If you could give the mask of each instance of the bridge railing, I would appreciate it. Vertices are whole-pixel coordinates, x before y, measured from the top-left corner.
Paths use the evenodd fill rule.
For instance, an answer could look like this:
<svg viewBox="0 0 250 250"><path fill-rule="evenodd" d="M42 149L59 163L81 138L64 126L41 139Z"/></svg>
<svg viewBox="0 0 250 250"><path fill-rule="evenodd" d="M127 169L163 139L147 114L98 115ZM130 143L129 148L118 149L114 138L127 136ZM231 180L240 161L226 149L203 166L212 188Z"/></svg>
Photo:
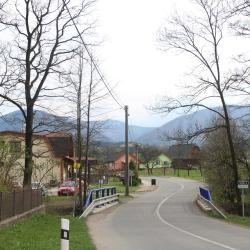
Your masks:
<svg viewBox="0 0 250 250"><path fill-rule="evenodd" d="M106 197L111 196L116 194L116 187L111 186L113 187L108 187L93 189L89 190L88 193L85 205L85 207L87 207L94 201L92 200L98 199L104 197Z"/></svg>
<svg viewBox="0 0 250 250"><path fill-rule="evenodd" d="M101 188L89 190L84 208L84 210L80 218L84 218L86 217L96 209L94 208L106 207L107 204L109 204L109 206L113 204L116 204L119 200L119 194L116 193L116 187L104 187L106 188Z"/></svg>

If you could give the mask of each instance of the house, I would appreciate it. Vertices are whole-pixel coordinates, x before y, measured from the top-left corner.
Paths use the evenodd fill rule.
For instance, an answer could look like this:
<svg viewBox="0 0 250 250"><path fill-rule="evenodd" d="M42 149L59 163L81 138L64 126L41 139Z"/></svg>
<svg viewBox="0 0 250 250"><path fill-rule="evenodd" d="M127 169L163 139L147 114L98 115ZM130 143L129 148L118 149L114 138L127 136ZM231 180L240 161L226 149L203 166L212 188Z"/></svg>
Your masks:
<svg viewBox="0 0 250 250"><path fill-rule="evenodd" d="M106 164L109 170L112 171L120 171L124 170L125 166L125 153L123 152L111 152L113 153L109 153L107 156ZM135 154L129 153L128 156L128 162L133 161L136 163L137 162L137 158Z"/></svg>
<svg viewBox="0 0 250 250"><path fill-rule="evenodd" d="M74 171L76 171L78 176L78 169L76 170L74 170L74 164L79 164L79 161L77 157L70 157L68 156L63 159L64 161L64 168L62 172L62 178L65 179L69 179L73 177L74 177ZM92 169L92 167L97 165L97 159L92 157L88 157L88 164ZM84 168L85 165L85 157L81 157L81 164L83 167ZM85 170L83 168L83 171Z"/></svg>
<svg viewBox="0 0 250 250"><path fill-rule="evenodd" d="M170 168L172 163L172 160L165 154L161 153L155 160L149 162L148 165L149 168ZM140 165L140 169L143 169L147 168L147 164L145 163L141 163Z"/></svg>
<svg viewBox="0 0 250 250"><path fill-rule="evenodd" d="M58 133L40 134L33 134L33 166L32 181L37 181L45 183L48 183L52 180L63 181L66 175L64 165L65 165L64 160L65 156L73 157L73 139L71 134L59 132ZM25 134L20 132L4 131L0 133L0 139L1 143L5 143L10 145L11 150L19 154L18 162L17 167L11 171L15 172L16 180L22 182L23 176L24 158L25 138Z"/></svg>
<svg viewBox="0 0 250 250"><path fill-rule="evenodd" d="M169 147L168 153L169 155L172 160L172 166L175 168L182 168L187 169L196 168L200 167L200 149L197 145L193 144L176 144Z"/></svg>

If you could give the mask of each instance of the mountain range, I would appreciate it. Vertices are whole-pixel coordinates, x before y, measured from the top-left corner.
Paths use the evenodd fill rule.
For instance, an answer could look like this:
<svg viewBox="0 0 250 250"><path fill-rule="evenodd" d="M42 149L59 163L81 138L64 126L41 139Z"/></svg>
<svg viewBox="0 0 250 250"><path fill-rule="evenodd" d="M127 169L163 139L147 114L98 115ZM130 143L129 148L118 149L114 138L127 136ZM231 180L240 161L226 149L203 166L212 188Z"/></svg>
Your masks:
<svg viewBox="0 0 250 250"><path fill-rule="evenodd" d="M195 125L198 125L202 127L207 127L216 113L206 109L202 109L190 114L180 116L177 118L170 121L159 127L148 127L129 125L129 140L132 142L151 145L164 146L170 144L164 138L164 134L168 133L169 134L173 133L177 130L181 130L185 131ZM76 129L76 124L75 120L69 117L58 116L42 111L36 110L34 118L34 131L40 133L46 133L49 131L62 131L75 133ZM93 131L94 140L109 143L122 143L124 140L125 123L123 122L115 120L106 120L104 121L92 121L90 125ZM0 122L0 131L16 131L21 132L24 128L24 120L20 111L14 111L1 117ZM250 114L250 107L233 106L229 106L229 112L231 117L236 121L248 119ZM83 134L86 130L86 122L82 122ZM218 106L215 110L219 110Z"/></svg>

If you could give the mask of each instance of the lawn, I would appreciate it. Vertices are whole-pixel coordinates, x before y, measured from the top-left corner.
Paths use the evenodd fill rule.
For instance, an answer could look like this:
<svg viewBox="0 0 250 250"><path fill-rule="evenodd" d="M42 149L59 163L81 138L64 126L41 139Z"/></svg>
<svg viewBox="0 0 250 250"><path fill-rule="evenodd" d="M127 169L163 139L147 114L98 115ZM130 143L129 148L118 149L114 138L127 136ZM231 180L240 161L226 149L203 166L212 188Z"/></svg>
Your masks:
<svg viewBox="0 0 250 250"><path fill-rule="evenodd" d="M62 218L57 215L41 214L39 215L35 215L32 217L0 231L0 249L3 250L45 250L49 250L60 249L60 218ZM70 219L70 250L96 250L88 234L86 225L84 220L80 220L76 218L69 216L62 217L65 218Z"/></svg>
<svg viewBox="0 0 250 250"><path fill-rule="evenodd" d="M105 184L101 185L102 188L103 187L109 187L113 186L116 187L116 191L117 193L121 193L121 194L125 193L125 187L121 181L116 178L110 178L108 184ZM132 186L132 187L130 186L129 188L130 192L136 192L140 186L139 185L137 186ZM94 185L90 185L90 189L99 188L100 188L100 187L101 186L98 184Z"/></svg>
<svg viewBox="0 0 250 250"><path fill-rule="evenodd" d="M227 221L238 224L243 225L249 227L250 227L250 217L244 217L235 215L231 215L227 214L228 219L227 220Z"/></svg>
<svg viewBox="0 0 250 250"><path fill-rule="evenodd" d="M177 170L176 170L175 174L174 171L172 168L168 168L165 176L172 176L186 178L195 180L200 181L204 181L204 179L199 170L190 170L188 176L188 171L183 169ZM148 175L147 169L140 170L139 172L139 176L164 176L164 173L162 168L155 168L157 169L153 169L153 175Z"/></svg>
<svg viewBox="0 0 250 250"><path fill-rule="evenodd" d="M223 219L222 217L218 215L213 213L209 213L209 217L210 216L217 219L232 223L245 226L250 228L250 217L244 217L236 215L234 215L226 213L227 219Z"/></svg>

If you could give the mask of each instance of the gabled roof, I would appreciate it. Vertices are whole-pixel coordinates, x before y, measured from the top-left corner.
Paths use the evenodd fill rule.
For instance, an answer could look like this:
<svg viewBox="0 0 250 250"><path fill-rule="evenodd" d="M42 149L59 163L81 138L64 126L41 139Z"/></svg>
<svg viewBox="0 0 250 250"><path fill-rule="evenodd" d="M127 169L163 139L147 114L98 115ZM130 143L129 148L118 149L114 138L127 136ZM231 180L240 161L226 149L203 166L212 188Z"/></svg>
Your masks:
<svg viewBox="0 0 250 250"><path fill-rule="evenodd" d="M114 162L124 155L125 155L125 152L111 152L107 154L107 162ZM129 152L129 156L130 156L136 159L136 156L134 154L130 153Z"/></svg>
<svg viewBox="0 0 250 250"><path fill-rule="evenodd" d="M200 149L197 145L191 144L176 144L178 145L173 145L169 147L168 153L172 160L177 159L189 159L193 160L196 159L200 159Z"/></svg>
<svg viewBox="0 0 250 250"><path fill-rule="evenodd" d="M48 141L52 148L53 154L58 158L62 158L66 156L68 156L72 157L73 155L73 141L72 136L71 134L61 133L51 133L46 135L45 135Z"/></svg>

